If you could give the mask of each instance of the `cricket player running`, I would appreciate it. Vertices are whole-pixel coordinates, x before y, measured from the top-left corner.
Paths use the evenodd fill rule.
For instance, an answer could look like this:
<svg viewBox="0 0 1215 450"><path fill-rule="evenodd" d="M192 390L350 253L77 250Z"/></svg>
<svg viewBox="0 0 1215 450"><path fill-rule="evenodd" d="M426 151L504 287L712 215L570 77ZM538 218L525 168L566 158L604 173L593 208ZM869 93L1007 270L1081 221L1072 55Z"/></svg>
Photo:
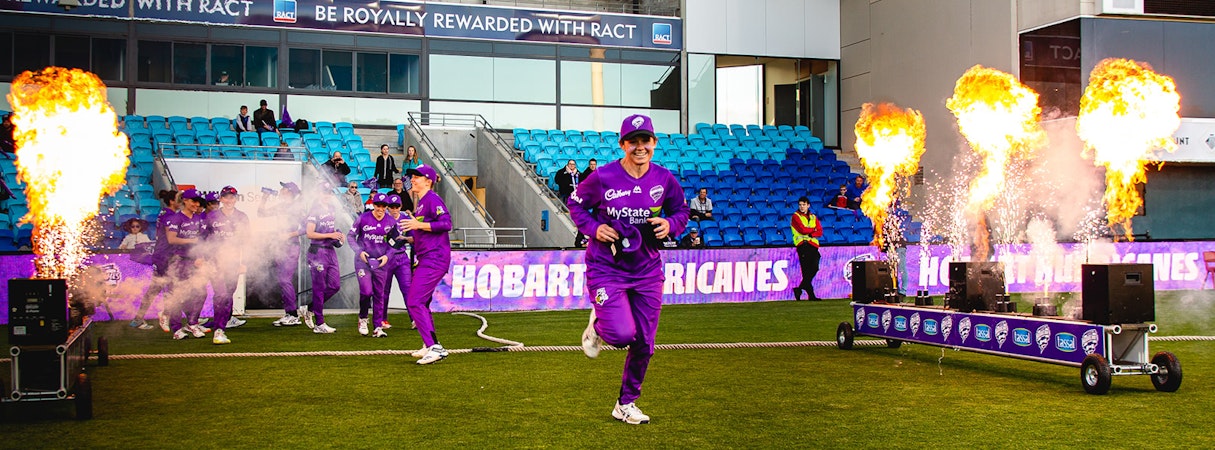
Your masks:
<svg viewBox="0 0 1215 450"><path fill-rule="evenodd" d="M438 341L429 307L436 287L450 267L451 255L449 232L452 228L451 217L443 200L432 189L438 178L437 172L429 166L421 165L406 172L412 179L411 192L417 200L413 214L404 214L405 218L397 224L401 231L412 233L416 262L406 299L407 308L424 343L425 347L412 354L420 365L431 364L447 357L448 353Z"/></svg>
<svg viewBox="0 0 1215 450"><path fill-rule="evenodd" d="M387 333L381 328L386 314L388 269L390 248L388 240L398 235L396 221L386 215L387 195L380 193L372 194L374 209L363 213L351 228L349 240L356 256L355 263L356 273L360 289L358 332L364 336L368 336L368 309L372 310L373 337L387 337Z"/></svg>

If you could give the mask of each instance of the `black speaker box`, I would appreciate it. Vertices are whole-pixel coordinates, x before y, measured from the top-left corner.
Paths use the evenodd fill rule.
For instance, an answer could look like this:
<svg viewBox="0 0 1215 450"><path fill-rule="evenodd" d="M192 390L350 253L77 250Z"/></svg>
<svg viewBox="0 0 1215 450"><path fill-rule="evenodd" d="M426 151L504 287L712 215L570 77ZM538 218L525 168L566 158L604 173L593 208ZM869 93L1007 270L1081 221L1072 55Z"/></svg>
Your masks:
<svg viewBox="0 0 1215 450"><path fill-rule="evenodd" d="M1142 323L1154 321L1154 289L1153 266L1149 264L1083 264L1082 269L1082 319L1099 324L1119 324Z"/></svg>
<svg viewBox="0 0 1215 450"><path fill-rule="evenodd" d="M1006 292L1003 264L996 262L950 262L949 267L949 291L946 296L945 307L963 312L982 311L998 311L997 302L1000 296Z"/></svg>
<svg viewBox="0 0 1215 450"><path fill-rule="evenodd" d="M57 345L65 343L70 330L67 296L67 284L65 279L15 279L8 280L9 322L8 328L10 345Z"/></svg>
<svg viewBox="0 0 1215 450"><path fill-rule="evenodd" d="M852 261L852 301L860 303L871 303L875 301L884 301L885 293L895 288L894 280L892 276L893 266L887 261L874 261Z"/></svg>

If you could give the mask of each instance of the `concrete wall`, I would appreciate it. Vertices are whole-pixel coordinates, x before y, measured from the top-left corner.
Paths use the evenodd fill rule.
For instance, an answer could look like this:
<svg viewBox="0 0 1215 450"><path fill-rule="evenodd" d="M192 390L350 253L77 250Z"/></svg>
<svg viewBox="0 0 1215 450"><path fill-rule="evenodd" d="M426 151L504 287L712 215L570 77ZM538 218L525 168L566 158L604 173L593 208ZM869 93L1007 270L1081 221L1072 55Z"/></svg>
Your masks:
<svg viewBox="0 0 1215 450"><path fill-rule="evenodd" d="M685 47L689 53L829 59L839 59L840 17L840 4L838 0L690 0L685 2Z"/></svg>
<svg viewBox="0 0 1215 450"><path fill-rule="evenodd" d="M453 177L441 167L436 167L441 179L439 184L434 189L443 199L447 205L453 221L453 226L457 228L488 228L488 224L481 215L477 212L472 203L459 189L458 185L461 181ZM415 145L423 161L428 162L436 161L435 150L429 146L422 143L420 138L412 128L406 128L406 134L405 145ZM441 148L443 155L447 157L448 148ZM475 141L467 145L475 151ZM427 133L433 142L434 137L428 129Z"/></svg>
<svg viewBox="0 0 1215 450"><path fill-rule="evenodd" d="M1098 9L1097 0L1016 0L1017 30L1022 32L1038 28L1078 17L1082 15L1095 15Z"/></svg>
<svg viewBox="0 0 1215 450"><path fill-rule="evenodd" d="M479 133L477 149L479 171L478 186L486 188L487 207L495 219L497 227L526 228L526 240L529 247L571 247L574 239L575 228L571 219L559 209L555 199L550 199L541 188L526 177L525 169L512 161L506 150L497 145L489 130L481 129ZM542 211L549 211L548 232L541 229Z"/></svg>

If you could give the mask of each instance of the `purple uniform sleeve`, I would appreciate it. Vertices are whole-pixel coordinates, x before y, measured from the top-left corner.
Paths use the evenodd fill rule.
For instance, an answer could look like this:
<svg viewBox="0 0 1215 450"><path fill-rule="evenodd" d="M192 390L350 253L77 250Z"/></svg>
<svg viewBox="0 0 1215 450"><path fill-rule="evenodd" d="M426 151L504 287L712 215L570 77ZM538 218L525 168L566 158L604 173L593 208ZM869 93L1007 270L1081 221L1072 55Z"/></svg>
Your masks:
<svg viewBox="0 0 1215 450"><path fill-rule="evenodd" d="M362 229L367 217L372 213L368 212L364 212L357 218L348 233L348 237L347 241L351 246L352 250L356 256L356 261L358 261L358 254L364 251L362 243L363 234Z"/></svg>
<svg viewBox="0 0 1215 450"><path fill-rule="evenodd" d="M598 227L601 223L590 211L599 209L603 196L603 190L599 175L599 170L591 173L589 177L577 186L575 192L571 194L567 200L567 206L570 210L571 218L574 222L579 232L588 236L593 240L595 238Z"/></svg>
<svg viewBox="0 0 1215 450"><path fill-rule="evenodd" d="M422 211L424 214L423 221L431 224L431 232L440 233L451 231L453 227L450 215L445 204L438 195L432 191L428 194L433 194L424 197L426 207Z"/></svg>

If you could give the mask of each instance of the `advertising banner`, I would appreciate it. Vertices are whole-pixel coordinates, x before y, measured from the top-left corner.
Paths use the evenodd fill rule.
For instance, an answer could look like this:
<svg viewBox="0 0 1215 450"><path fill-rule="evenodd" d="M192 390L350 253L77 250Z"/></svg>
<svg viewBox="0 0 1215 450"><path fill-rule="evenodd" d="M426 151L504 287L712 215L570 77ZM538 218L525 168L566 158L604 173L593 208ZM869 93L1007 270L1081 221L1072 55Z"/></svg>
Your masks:
<svg viewBox="0 0 1215 450"><path fill-rule="evenodd" d="M281 28L384 33L404 35L493 40L583 44L599 46L678 50L682 48L682 23L680 18L558 10L525 9L463 4L404 1L308 0L81 0L81 7L66 12L53 0L0 0L0 10L35 12L70 15L87 15L225 25L251 25Z"/></svg>

